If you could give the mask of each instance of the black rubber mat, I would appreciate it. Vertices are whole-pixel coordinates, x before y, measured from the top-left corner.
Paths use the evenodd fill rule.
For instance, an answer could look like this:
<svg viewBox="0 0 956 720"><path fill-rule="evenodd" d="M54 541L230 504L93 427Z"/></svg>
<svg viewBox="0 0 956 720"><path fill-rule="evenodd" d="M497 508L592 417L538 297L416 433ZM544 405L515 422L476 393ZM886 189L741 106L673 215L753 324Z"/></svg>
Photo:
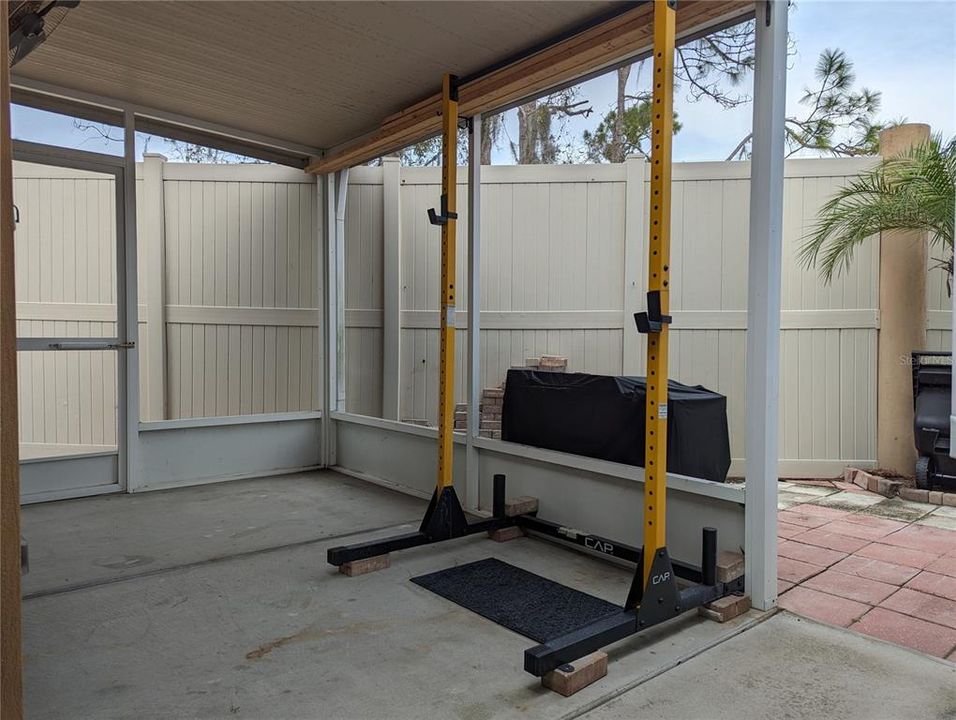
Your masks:
<svg viewBox="0 0 956 720"><path fill-rule="evenodd" d="M541 643L570 632L600 618L620 611L620 607L601 599L579 591L493 558L486 559L413 578L413 582L451 601L524 636Z"/></svg>

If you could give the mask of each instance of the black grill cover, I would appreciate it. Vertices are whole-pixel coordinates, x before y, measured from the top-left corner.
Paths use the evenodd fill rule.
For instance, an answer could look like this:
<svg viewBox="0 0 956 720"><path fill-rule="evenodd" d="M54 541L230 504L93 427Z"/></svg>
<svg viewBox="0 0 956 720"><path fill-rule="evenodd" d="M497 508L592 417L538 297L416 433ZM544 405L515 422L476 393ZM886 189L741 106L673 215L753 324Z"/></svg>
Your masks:
<svg viewBox="0 0 956 720"><path fill-rule="evenodd" d="M644 377L620 377L573 373L543 372L512 368L508 373L502 413L502 440L644 467L646 382ZM730 451L725 397L699 386L689 386L671 381L669 385L667 465L670 472L724 483L730 464Z"/></svg>

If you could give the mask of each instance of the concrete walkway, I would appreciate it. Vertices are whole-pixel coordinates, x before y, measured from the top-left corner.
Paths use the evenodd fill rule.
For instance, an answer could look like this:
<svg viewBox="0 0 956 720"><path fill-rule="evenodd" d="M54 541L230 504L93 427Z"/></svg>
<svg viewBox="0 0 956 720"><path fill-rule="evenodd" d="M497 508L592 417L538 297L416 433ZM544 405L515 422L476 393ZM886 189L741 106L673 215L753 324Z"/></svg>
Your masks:
<svg viewBox="0 0 956 720"><path fill-rule="evenodd" d="M956 665L784 613L769 617L753 611L723 626L689 614L609 647L611 662L608 676L568 699L546 690L522 669L522 653L532 642L408 582L418 574L493 556L616 603L627 594L631 571L531 537L501 544L477 536L395 555L389 570L348 579L325 564L325 550L349 537L373 537L408 531L420 518L426 503L329 472L151 493L75 500L24 507L24 528L34 557L23 603L27 717L33 720L91 718L245 718L285 720L559 718L658 717L674 719L769 717L763 708L789 709L769 716L818 718L818 708L840 708L843 720L951 716L956 710Z"/></svg>
<svg viewBox="0 0 956 720"><path fill-rule="evenodd" d="M846 483L780 483L778 586L780 607L802 615L903 645L931 655L956 661L956 508L909 502L870 493Z"/></svg>

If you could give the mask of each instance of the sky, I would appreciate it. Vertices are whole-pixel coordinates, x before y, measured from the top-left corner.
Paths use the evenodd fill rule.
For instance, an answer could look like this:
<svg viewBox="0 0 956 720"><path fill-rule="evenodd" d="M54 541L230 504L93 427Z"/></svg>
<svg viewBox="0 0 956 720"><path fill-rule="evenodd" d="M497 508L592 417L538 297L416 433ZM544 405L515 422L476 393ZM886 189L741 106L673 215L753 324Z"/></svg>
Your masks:
<svg viewBox="0 0 956 720"><path fill-rule="evenodd" d="M813 86L813 71L821 50L840 47L854 64L858 86L882 92L882 106L878 119L927 123L946 138L956 135L956 1L944 0L798 0L790 12L790 34L796 50L788 60L787 114L800 115L799 100L806 86ZM751 130L752 103L727 111L708 100L690 102L686 90L676 89L675 108L683 127L674 140L674 159L678 161L723 160ZM70 119L29 109L13 107L13 137L103 152L121 153L121 143L104 141L94 133L77 131ZM595 111L589 118L569 118L563 130L566 139L579 139L584 129L593 129L615 101L616 77L613 72L580 85L579 98L589 98ZM162 152L172 157L175 153L162 139L139 136L136 151ZM514 162L506 141L493 151L493 163L506 164ZM506 113L506 136L517 138L516 111ZM752 76L745 79L737 91L752 94Z"/></svg>
<svg viewBox="0 0 956 720"><path fill-rule="evenodd" d="M800 112L799 100L806 85L813 85L813 71L821 50L840 47L854 64L858 86L882 92L882 109L878 117L889 120L904 117L911 122L924 122L948 138L956 134L956 3L952 0L923 2L915 0L798 0L790 12L789 30L796 52L790 57L787 84L787 113L792 116ZM678 161L724 160L752 127L752 103L727 111L708 100L692 102L679 87L675 93L675 108L683 127L674 140L674 159ZM565 132L579 137L584 129L593 129L604 113L616 103L616 77L613 73L595 79L581 86L580 97L590 98L595 111L589 119L575 118L569 120ZM517 138L517 121L514 110L506 116L506 128L511 138ZM513 162L508 148L499 148L492 158L497 163ZM752 75L737 88L741 93L752 94ZM642 73L645 80L649 75L649 68Z"/></svg>

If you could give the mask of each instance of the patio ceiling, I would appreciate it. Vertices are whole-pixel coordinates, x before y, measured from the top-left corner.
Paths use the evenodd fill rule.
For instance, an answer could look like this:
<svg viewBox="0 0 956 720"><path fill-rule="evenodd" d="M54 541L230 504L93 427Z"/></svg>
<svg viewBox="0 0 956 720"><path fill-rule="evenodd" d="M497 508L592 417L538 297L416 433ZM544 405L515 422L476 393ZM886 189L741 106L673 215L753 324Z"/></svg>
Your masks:
<svg viewBox="0 0 956 720"><path fill-rule="evenodd" d="M383 118L401 131L390 145L428 135L432 128L420 120L446 71L475 80L488 78L487 69L510 65L514 76L515 60L577 35L590 26L594 40L590 47L604 50L579 64L575 61L552 77L547 69L520 90L528 95L624 58L646 49L637 46L649 29L650 3L594 1L478 2L147 2L85 0L72 10L47 41L14 68L14 85L59 88L160 111L171 116L195 119L199 128L219 127L234 130L234 137L279 139L289 149L333 149L332 156L349 147L345 160L352 164L381 154ZM681 0L679 15L689 19L680 30L685 34L752 12L753 3L740 0ZM624 16L632 16L630 36L603 37L592 28L603 22L621 23ZM517 98L512 91L473 104L477 111ZM409 112L418 125L403 122Z"/></svg>

